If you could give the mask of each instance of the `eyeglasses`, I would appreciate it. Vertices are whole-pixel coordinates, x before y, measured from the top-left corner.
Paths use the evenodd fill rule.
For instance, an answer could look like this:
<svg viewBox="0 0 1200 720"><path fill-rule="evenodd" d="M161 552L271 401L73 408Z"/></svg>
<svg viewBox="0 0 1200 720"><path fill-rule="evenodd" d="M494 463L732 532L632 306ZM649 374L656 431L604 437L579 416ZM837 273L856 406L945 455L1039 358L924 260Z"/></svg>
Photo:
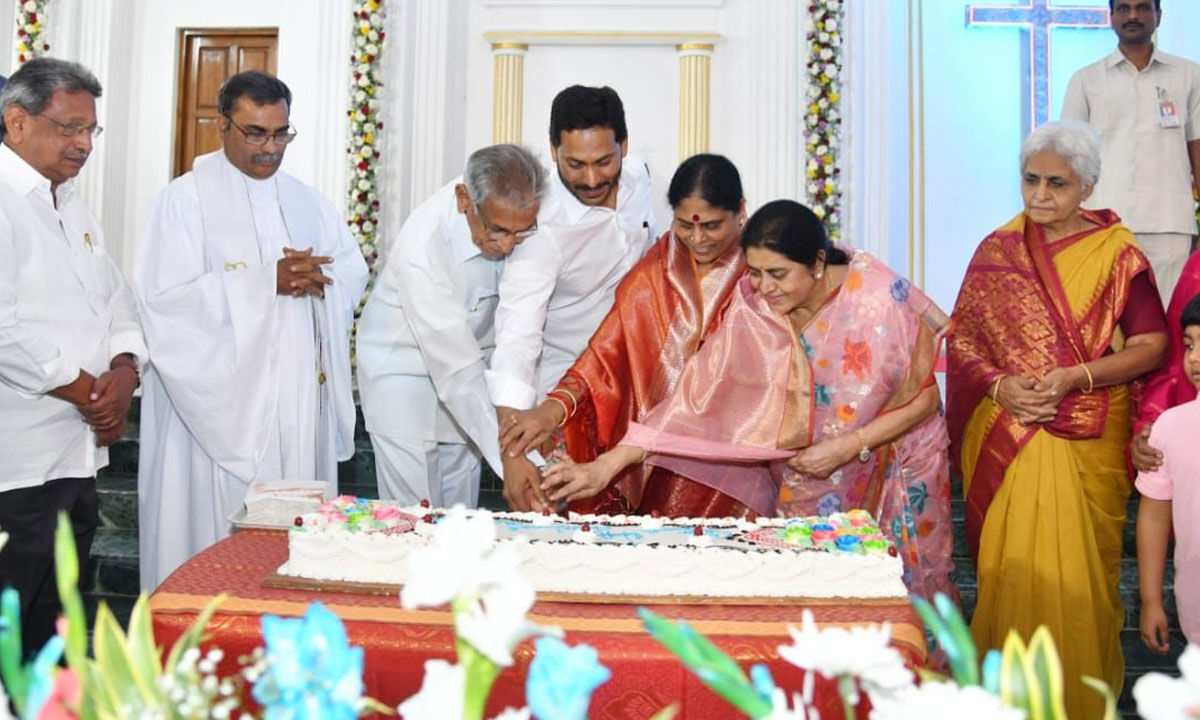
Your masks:
<svg viewBox="0 0 1200 720"><path fill-rule="evenodd" d="M522 241L534 235L539 231L536 223L527 229L514 231L493 227L483 215L480 209L477 206L475 213L483 227L489 240L498 242L510 237Z"/></svg>
<svg viewBox="0 0 1200 720"><path fill-rule="evenodd" d="M243 134L247 144L254 146L262 146L266 144L269 139L274 140L277 145L286 145L296 138L297 133L293 126L289 125L287 129L271 133L266 132L259 130L248 130L244 128L227 116L226 120Z"/></svg>
<svg viewBox="0 0 1200 720"><path fill-rule="evenodd" d="M85 133L94 139L100 136L104 129L99 124L84 125L76 123L64 123L45 115L35 115L35 117L39 117L50 122L56 127L58 132L62 137L73 138Z"/></svg>

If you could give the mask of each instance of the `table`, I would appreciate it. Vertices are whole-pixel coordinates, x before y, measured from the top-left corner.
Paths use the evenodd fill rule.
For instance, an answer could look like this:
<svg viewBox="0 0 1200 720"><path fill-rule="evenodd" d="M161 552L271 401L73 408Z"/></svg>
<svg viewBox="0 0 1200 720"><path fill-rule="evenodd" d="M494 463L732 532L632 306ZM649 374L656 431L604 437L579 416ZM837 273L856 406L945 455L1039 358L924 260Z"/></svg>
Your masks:
<svg viewBox="0 0 1200 720"><path fill-rule="evenodd" d="M435 657L454 662L452 617L447 610L404 611L395 596L264 588L260 582L286 559L286 534L282 531L241 531L201 552L167 578L150 599L156 643L168 649L213 596L223 592L229 595L208 628L210 642L226 651L220 674L237 672L236 658L263 644L259 623L260 615L302 616L310 603L320 600L344 620L351 643L365 648L365 682L367 694L393 707L420 688L424 661ZM646 634L631 604L537 603L530 612L531 621L563 627L567 644L589 643L599 651L600 661L612 670L613 678L595 691L589 717L593 720L643 720L673 702L680 707L679 719L698 720L740 717L734 709L701 684L668 650ZM745 668L756 662L767 662L779 686L796 691L802 687L803 671L779 659L776 647L790 642L786 626L800 623L801 606L655 605L652 610L671 619L685 619ZM820 625L838 625L890 621L894 644L914 666L924 660L925 646L922 626L910 603L895 599L848 604L842 601L809 605ZM524 680L533 651L528 641L514 652L515 665L499 674L489 702L487 718L510 706L524 706ZM824 718L841 718L841 706L832 683L817 680L817 695Z"/></svg>

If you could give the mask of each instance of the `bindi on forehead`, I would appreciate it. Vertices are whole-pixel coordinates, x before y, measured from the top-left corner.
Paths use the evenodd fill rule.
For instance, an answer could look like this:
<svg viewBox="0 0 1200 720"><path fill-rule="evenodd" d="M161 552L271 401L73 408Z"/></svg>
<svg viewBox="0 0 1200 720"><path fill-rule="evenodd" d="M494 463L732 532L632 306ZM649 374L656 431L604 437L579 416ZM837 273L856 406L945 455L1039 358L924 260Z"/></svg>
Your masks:
<svg viewBox="0 0 1200 720"><path fill-rule="evenodd" d="M701 217L697 214L693 214L691 218L693 222L699 222L700 218Z"/></svg>

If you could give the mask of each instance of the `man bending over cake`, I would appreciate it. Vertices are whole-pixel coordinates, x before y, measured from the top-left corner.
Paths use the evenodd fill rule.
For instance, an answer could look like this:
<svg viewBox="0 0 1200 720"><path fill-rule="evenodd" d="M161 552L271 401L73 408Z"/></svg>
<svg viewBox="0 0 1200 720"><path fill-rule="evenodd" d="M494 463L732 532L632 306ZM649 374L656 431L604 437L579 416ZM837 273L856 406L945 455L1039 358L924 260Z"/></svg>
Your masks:
<svg viewBox="0 0 1200 720"><path fill-rule="evenodd" d="M352 456L355 412L350 382L349 334L354 310L366 285L367 267L339 212L315 191L279 169L286 147L297 136L289 121L291 93L276 77L252 71L233 75L218 91L218 127L223 149L197 158L192 171L173 181L157 196L134 270L142 320L153 363L144 380L139 463L140 556L142 589L152 589L191 555L229 534L229 516L240 507L251 482L336 481L337 462Z"/></svg>
<svg viewBox="0 0 1200 720"><path fill-rule="evenodd" d="M436 507L477 506L482 458L502 476L496 414L488 396L484 374L494 346L493 328L500 274L506 256L537 230L540 200L545 190L547 172L530 152L514 145L496 145L478 150L469 157L464 174L450 182L410 214L388 256L360 320L357 341L358 377L365 421L375 452L380 497L412 504L426 498Z"/></svg>

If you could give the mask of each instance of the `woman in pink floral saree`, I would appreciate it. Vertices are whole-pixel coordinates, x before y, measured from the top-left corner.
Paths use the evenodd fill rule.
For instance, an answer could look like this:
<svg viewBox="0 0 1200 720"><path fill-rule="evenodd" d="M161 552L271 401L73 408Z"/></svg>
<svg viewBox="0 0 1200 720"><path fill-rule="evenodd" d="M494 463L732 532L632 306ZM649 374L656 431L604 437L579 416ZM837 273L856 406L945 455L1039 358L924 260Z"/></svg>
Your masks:
<svg viewBox="0 0 1200 720"><path fill-rule="evenodd" d="M824 514L862 507L872 512L903 555L909 589L926 598L939 591L958 599L951 578L951 525L949 517L948 439L933 367L950 320L926 296L866 252L849 253L828 243L822 224L810 210L792 201L776 201L761 208L747 224L742 238L750 274L737 287L722 326L688 363L674 393L629 429L621 443L592 463L577 465L568 461L547 470L544 486L552 499L575 499L599 492L622 467L641 459L718 488L740 484L774 500L766 510L784 516Z"/></svg>

